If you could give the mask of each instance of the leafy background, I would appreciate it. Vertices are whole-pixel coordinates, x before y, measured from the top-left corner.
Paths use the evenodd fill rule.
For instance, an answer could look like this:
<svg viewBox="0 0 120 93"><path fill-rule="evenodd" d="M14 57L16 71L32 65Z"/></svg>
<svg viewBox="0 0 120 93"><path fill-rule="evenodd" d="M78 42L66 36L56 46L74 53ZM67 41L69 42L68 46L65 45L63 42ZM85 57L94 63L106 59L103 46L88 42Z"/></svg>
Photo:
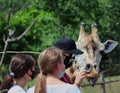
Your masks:
<svg viewBox="0 0 120 93"><path fill-rule="evenodd" d="M2 52L4 48L4 43L3 38L4 34L6 37L8 33L8 29L11 29L15 31L14 37L16 37L26 30L25 29L29 26L36 16L39 16L37 23L30 30L25 36L18 41L10 43L8 48L7 51L27 51L40 52L44 49L48 47L52 46L55 39L64 35L72 38L76 41L78 37L79 33L79 27L81 22L85 22L86 26L87 32L91 32L90 31L91 24L96 23L98 26L98 32L102 43L109 39L112 39L117 41L120 42L120 30L119 32L120 26L120 19L119 21L120 13L120 1L118 0L89 0L18 0L0 0L0 51ZM118 44L114 51L113 51L107 55L109 59L108 61L102 61L101 64L101 69L103 70L112 68L112 73L108 73L105 75L119 75L120 71L119 66L120 68L120 56L119 58L120 52L120 45ZM0 77L1 81L3 76L7 73L8 73L8 68L7 70L11 57L15 54L6 54L5 58L2 65L0 69ZM12 13L9 23L8 24L8 19L9 5L11 1L13 2ZM37 63L37 56L39 56L35 54L31 54L36 60L36 65ZM2 53L1 55L0 53L0 59L1 57Z"/></svg>

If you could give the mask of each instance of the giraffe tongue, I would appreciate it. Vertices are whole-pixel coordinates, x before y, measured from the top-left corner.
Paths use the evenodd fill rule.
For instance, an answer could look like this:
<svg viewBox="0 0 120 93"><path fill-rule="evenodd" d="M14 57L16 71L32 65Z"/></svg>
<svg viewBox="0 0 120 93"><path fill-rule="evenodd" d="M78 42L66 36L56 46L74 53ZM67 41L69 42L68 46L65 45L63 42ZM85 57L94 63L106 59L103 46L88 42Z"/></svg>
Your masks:
<svg viewBox="0 0 120 93"><path fill-rule="evenodd" d="M96 78L88 78L88 80L92 87L94 86L97 80Z"/></svg>

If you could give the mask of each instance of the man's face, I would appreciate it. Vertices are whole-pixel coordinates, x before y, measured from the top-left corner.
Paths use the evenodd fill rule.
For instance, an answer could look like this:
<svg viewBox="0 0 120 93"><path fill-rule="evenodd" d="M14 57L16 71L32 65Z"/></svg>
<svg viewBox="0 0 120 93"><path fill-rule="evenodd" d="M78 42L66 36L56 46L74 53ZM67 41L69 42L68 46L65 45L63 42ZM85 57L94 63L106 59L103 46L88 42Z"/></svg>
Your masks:
<svg viewBox="0 0 120 93"><path fill-rule="evenodd" d="M69 52L66 52L64 53L65 57L64 61L65 67L66 69L72 65L72 59L74 59L74 58L73 54L67 53Z"/></svg>

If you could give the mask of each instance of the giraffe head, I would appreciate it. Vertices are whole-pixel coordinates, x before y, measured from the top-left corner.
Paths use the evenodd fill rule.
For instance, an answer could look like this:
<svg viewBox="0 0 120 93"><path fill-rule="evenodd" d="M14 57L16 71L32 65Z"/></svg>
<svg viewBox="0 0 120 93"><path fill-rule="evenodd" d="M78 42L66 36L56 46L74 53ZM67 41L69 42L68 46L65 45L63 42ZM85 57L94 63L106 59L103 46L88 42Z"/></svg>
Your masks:
<svg viewBox="0 0 120 93"><path fill-rule="evenodd" d="M92 30L90 34L87 34L85 31L85 24L83 23L81 23L80 28L80 32L77 42L76 40L76 44L77 48L81 50L82 52L83 50L83 54L79 55L76 55L75 57L76 61L75 66L76 66L75 71L76 73L82 70L83 69L87 70L88 73L87 78L91 85L94 86L96 82L99 75L99 71L100 71L99 67L102 56L102 53L107 53L111 52L117 45L119 43L113 40L107 40L106 42L102 43L101 42L98 35L97 30L97 26L98 25L94 24L91 26L91 30Z"/></svg>

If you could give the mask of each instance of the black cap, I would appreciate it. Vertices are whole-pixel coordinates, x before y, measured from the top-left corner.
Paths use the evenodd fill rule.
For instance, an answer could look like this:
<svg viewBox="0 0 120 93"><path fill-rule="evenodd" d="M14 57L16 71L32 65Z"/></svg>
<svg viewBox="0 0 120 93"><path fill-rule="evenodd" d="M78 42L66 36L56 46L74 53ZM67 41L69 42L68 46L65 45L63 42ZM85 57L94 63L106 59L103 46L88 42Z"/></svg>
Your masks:
<svg viewBox="0 0 120 93"><path fill-rule="evenodd" d="M57 39L54 43L54 47L56 47L68 52L74 54L83 54L83 52L76 48L76 45L74 40L68 37L61 37Z"/></svg>

